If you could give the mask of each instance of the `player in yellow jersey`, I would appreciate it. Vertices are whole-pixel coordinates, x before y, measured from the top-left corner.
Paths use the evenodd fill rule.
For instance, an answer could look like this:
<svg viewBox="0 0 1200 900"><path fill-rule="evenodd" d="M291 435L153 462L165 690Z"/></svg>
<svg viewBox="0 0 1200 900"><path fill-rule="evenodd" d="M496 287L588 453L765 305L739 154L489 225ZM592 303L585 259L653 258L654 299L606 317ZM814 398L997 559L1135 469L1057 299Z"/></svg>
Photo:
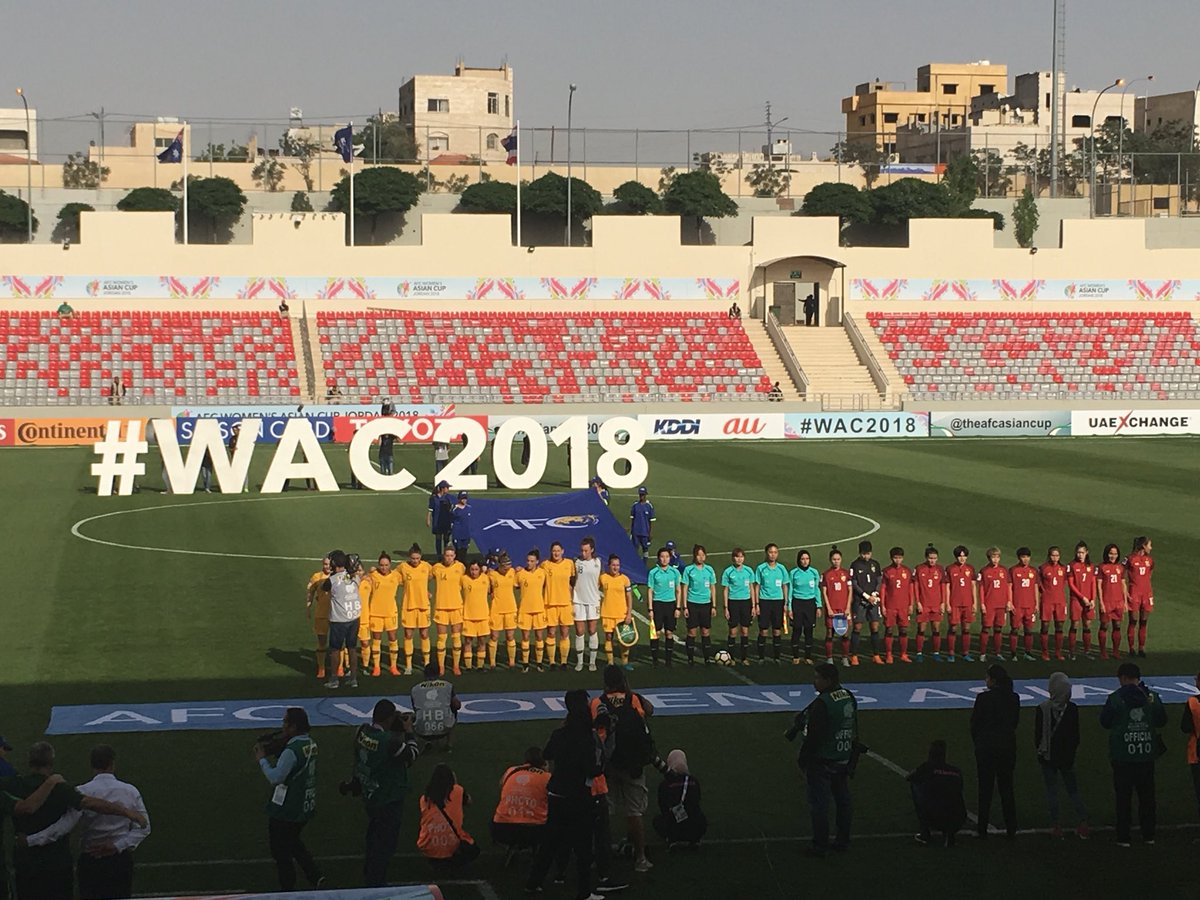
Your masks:
<svg viewBox="0 0 1200 900"><path fill-rule="evenodd" d="M399 622L397 595L401 581L401 572L392 568L391 556L382 551L369 577L372 584L370 619L372 667L369 674L376 676L381 675L381 662L382 636L386 632L388 639L390 674L399 675L398 662L398 630Z"/></svg>
<svg viewBox="0 0 1200 900"><path fill-rule="evenodd" d="M322 679L326 678L325 667L329 629L330 592L320 587L329 577L332 571L329 558L327 555L321 562L321 569L311 576L306 590L306 605L307 615L312 621L317 643L317 678Z"/></svg>
<svg viewBox="0 0 1200 900"><path fill-rule="evenodd" d="M358 638L360 649L360 667L364 673L369 671L372 662L371 649L371 604L375 586L356 554L350 554L352 565L347 571L358 575L360 580L358 585L361 607L359 622Z"/></svg>
<svg viewBox="0 0 1200 900"><path fill-rule="evenodd" d="M434 621L437 631L437 641L436 658L442 671L452 671L454 675L461 675L460 661L462 646L463 617L462 612L463 603L462 582L466 570L462 563L457 561L455 547L445 547L441 561L433 566L433 576L436 588ZM443 665L449 641L451 652L451 665Z"/></svg>
<svg viewBox="0 0 1200 900"><path fill-rule="evenodd" d="M478 561L472 561L462 582L463 600L463 634L465 641L463 657L463 668L481 670L485 667L487 641L490 636L488 597L491 585L491 580Z"/></svg>
<svg viewBox="0 0 1200 900"><path fill-rule="evenodd" d="M545 594L546 616L548 629L546 641L548 663L553 668L555 661L555 646L558 651L560 668L566 670L570 646L570 632L574 624L572 609L573 596L572 579L575 574L575 563L571 560L565 559L562 544L554 541L550 546L550 559L543 562L541 568L547 573Z"/></svg>
<svg viewBox="0 0 1200 900"><path fill-rule="evenodd" d="M419 634L424 664L431 662L429 633L430 619L430 600L429 585L432 575L432 568L429 563L423 560L420 547L415 542L410 548L408 561L399 567L401 574L401 584L404 590L401 611L401 626L404 631L403 647L405 659L404 675L413 675L414 637Z"/></svg>
<svg viewBox="0 0 1200 900"><path fill-rule="evenodd" d="M491 633L489 643L489 664L492 669L496 668L499 638L502 630L505 634L508 663L510 669L515 669L517 665L515 630L517 617L515 590L517 582L517 573L511 566L511 559L505 551L497 557L496 568L489 573L492 591L491 622L490 620Z"/></svg>
<svg viewBox="0 0 1200 900"><path fill-rule="evenodd" d="M545 586L546 572L540 566L540 555L536 548L527 553L525 568L516 573L516 580L520 593L520 605L516 624L521 633L521 654L524 662L523 671L529 673L531 662L531 641L533 645L533 655L538 671L544 670L542 666L546 636Z"/></svg>
<svg viewBox="0 0 1200 900"><path fill-rule="evenodd" d="M614 554L609 556L607 571L599 575L599 585L602 597L600 610L601 624L605 642L605 652L610 663L615 663L614 646L620 646L621 664L628 668L630 649L622 645L616 640L615 631L620 623L632 624L632 596L630 579L620 571L620 557Z"/></svg>

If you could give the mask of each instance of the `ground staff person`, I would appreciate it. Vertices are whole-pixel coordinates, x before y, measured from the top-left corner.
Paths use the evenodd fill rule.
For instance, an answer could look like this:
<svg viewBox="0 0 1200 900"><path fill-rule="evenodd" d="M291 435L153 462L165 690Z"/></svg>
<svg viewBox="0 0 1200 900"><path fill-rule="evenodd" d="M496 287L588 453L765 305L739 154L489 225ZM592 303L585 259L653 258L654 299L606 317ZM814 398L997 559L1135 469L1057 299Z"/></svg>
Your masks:
<svg viewBox="0 0 1200 900"><path fill-rule="evenodd" d="M1109 748L1116 802L1117 846L1128 848L1131 844L1132 794L1137 793L1141 838L1148 844L1154 844L1156 831L1155 760L1160 753L1160 739L1156 730L1165 726L1167 719L1165 709L1159 697L1141 682L1140 668L1135 664L1127 662L1118 667L1119 689L1108 696L1100 717L1101 726L1110 731Z"/></svg>
<svg viewBox="0 0 1200 900"><path fill-rule="evenodd" d="M977 696L971 715L970 729L976 755L978 786L978 837L986 840L994 788L998 787L1007 837L1013 840L1017 831L1014 780L1016 761L1016 730L1019 722L1020 702L1007 671L1002 666L993 664L987 669L986 690Z"/></svg>
<svg viewBox="0 0 1200 900"><path fill-rule="evenodd" d="M833 664L823 663L815 667L814 683L819 695L807 708L797 715L794 724L785 735L790 741L803 731L804 738L797 760L805 776L813 830L811 856L824 857L830 849L841 851L848 848L852 816L852 805L849 782L857 755L858 732L856 699L849 690L841 686L838 669ZM831 796L836 809L836 834L833 844L829 840L828 812Z"/></svg>
<svg viewBox="0 0 1200 900"><path fill-rule="evenodd" d="M338 787L348 793L360 792L368 815L364 868L365 883L369 888L386 884L388 864L397 847L403 806L408 792L409 780L408 770L419 754L411 716L399 714L391 700L382 699L374 706L371 725L361 725L355 734L355 759L353 780Z"/></svg>
<svg viewBox="0 0 1200 900"><path fill-rule="evenodd" d="M254 753L267 780L274 788L267 806L269 848L277 867L281 890L288 893L295 890L297 878L294 863L298 863L312 887L319 887L324 877L302 840L301 833L316 811L317 760L318 750L316 742L311 739L308 715L304 708L292 707L286 710L277 742L273 746L256 743ZM269 756L276 756L275 765L271 764Z"/></svg>
<svg viewBox="0 0 1200 900"><path fill-rule="evenodd" d="M1181 730L1187 737L1187 760L1191 774L1198 808L1200 808L1200 754L1198 754L1198 737L1200 737L1200 697L1193 696L1185 703L1181 723ZM1200 673L1196 677L1196 687L1200 691Z"/></svg>

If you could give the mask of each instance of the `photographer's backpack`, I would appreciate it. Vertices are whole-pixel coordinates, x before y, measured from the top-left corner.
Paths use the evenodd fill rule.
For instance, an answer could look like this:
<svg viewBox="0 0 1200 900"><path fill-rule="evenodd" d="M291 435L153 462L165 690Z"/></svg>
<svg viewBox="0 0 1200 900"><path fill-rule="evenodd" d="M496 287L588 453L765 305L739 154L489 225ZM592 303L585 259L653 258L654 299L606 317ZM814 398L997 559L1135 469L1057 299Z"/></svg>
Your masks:
<svg viewBox="0 0 1200 900"><path fill-rule="evenodd" d="M640 776L645 765L650 763L654 755L654 742L643 716L635 710L631 693L616 708L614 713L615 729L615 747L611 761L612 765L628 773L632 777Z"/></svg>

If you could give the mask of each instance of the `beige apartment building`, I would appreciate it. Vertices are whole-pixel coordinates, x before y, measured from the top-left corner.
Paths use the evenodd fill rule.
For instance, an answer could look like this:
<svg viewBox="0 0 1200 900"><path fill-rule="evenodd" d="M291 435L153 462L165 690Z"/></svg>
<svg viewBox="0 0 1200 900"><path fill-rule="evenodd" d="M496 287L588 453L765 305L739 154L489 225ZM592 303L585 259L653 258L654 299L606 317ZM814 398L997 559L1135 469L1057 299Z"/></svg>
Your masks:
<svg viewBox="0 0 1200 900"><path fill-rule="evenodd" d="M1159 126L1174 121L1180 121L1191 126L1194 135L1200 124L1200 90L1194 90L1161 95L1136 98L1133 103L1134 111L1131 126L1134 130L1151 132Z"/></svg>
<svg viewBox="0 0 1200 900"><path fill-rule="evenodd" d="M0 158L9 157L14 159L4 161L18 161L24 164L29 158L37 162L37 114L35 108L29 108L28 126L24 107L16 108L0 108Z"/></svg>
<svg viewBox="0 0 1200 900"><path fill-rule="evenodd" d="M889 153L896 153L896 130L901 125L913 123L942 128L958 127L964 124L970 112L972 98L981 95L1004 95L1007 91L1007 66L983 60L970 63L929 63L917 69L915 89L897 88L897 84L877 80L857 85L853 96L842 99L846 138L851 141L872 141L877 149Z"/></svg>
<svg viewBox="0 0 1200 900"><path fill-rule="evenodd" d="M459 61L452 75L415 75L402 85L399 92L399 120L409 129L423 158L430 159L449 154L480 158L485 161L503 161L507 156L500 142L513 128L513 71L507 63L497 68L470 67Z"/></svg>

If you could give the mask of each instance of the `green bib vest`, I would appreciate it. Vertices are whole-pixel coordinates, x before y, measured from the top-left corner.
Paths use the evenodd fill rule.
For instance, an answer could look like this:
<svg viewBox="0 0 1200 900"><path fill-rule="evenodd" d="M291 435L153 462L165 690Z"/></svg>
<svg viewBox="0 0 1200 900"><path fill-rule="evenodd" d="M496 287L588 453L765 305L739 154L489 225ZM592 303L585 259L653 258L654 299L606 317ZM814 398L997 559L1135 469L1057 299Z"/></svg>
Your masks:
<svg viewBox="0 0 1200 900"><path fill-rule="evenodd" d="M819 696L826 709L829 725L827 736L817 750L817 757L822 760L839 763L848 763L851 757L853 744L857 738L856 702L852 694L846 689L840 687Z"/></svg>
<svg viewBox="0 0 1200 900"><path fill-rule="evenodd" d="M377 808L393 802L404 801L408 786L408 767L393 757L394 747L392 733L375 725L370 725L359 729L356 740L355 774L362 787L362 796L368 809Z"/></svg>
<svg viewBox="0 0 1200 900"><path fill-rule="evenodd" d="M317 745L308 735L298 735L287 742L286 748L291 750L296 759L296 763L281 785L277 786L268 807L269 817L291 822L305 822L312 818L316 810ZM276 802L280 794L282 788L282 802Z"/></svg>
<svg viewBox="0 0 1200 900"><path fill-rule="evenodd" d="M1140 707L1130 707L1117 695L1112 698L1117 714L1109 735L1111 761L1116 763L1151 762L1155 760L1155 731L1151 723L1152 705L1150 701Z"/></svg>

